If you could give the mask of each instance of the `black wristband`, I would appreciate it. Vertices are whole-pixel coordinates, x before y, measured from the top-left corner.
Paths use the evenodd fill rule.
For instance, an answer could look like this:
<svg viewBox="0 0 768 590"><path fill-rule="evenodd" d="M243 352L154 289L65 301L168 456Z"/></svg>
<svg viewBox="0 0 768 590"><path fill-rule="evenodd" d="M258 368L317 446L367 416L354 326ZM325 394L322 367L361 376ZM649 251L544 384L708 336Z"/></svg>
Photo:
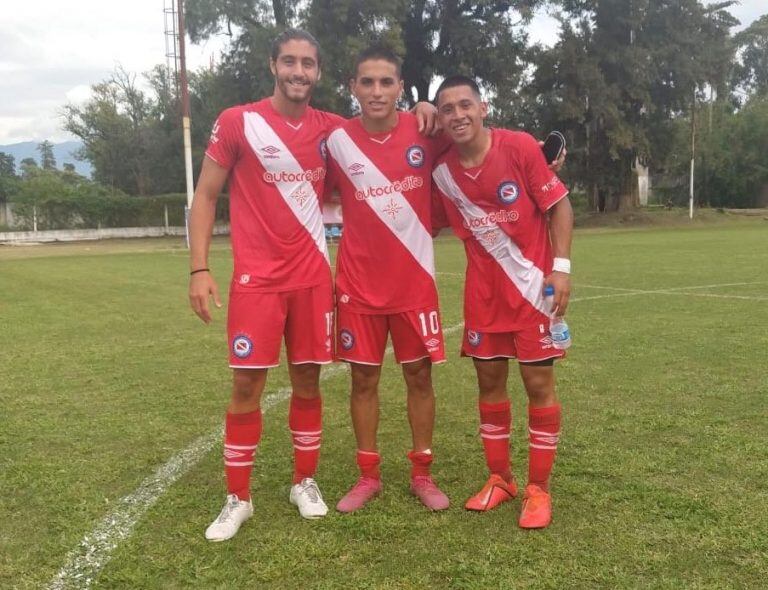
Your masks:
<svg viewBox="0 0 768 590"><path fill-rule="evenodd" d="M190 276L201 272L210 272L210 269L208 268L202 268L190 272Z"/></svg>

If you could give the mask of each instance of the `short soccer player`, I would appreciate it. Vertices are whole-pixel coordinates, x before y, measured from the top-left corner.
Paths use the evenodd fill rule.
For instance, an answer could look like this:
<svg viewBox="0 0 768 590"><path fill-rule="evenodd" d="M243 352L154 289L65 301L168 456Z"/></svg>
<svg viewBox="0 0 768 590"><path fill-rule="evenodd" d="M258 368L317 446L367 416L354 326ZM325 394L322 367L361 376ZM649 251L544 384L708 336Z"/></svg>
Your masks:
<svg viewBox="0 0 768 590"><path fill-rule="evenodd" d="M351 364L351 416L357 444L356 460L361 474L357 482L337 504L337 510L347 513L360 509L382 490L377 434L379 415L378 389L387 336L391 337L396 361L401 364L407 391L407 410L412 432L411 469L411 490L429 510L447 509L449 500L430 477L435 400L431 377L431 365L446 360L438 304L431 233L431 169L438 150L436 141L420 135L414 115L397 111L396 104L403 90L399 58L387 48L375 47L363 51L357 58L349 87L360 105L361 116L347 121L328 138L328 194L334 187L340 192L345 225L337 261L336 286L337 316L337 357Z"/></svg>
<svg viewBox="0 0 768 590"><path fill-rule="evenodd" d="M274 40L269 64L276 81L272 97L224 110L214 125L198 182L190 218L190 303L195 312L206 324L211 321L208 299L212 296L216 305L221 306L218 288L209 270L208 257L217 197L228 180L234 269L230 290L227 327L233 385L225 422L224 458L228 496L220 515L206 530L206 539L217 541L229 539L254 512L250 497L250 473L262 430L261 398L269 368L278 366L281 341L285 337L292 390L288 420L294 446L294 476L289 498L304 518L320 518L328 512L315 479L322 434L319 379L320 365L333 361L333 305L332 282L319 198L323 189L326 171L326 140L330 130L344 121L341 117L308 107L310 96L320 77L319 43L307 32L290 28Z"/></svg>
<svg viewBox="0 0 768 590"><path fill-rule="evenodd" d="M507 389L508 359L516 357L528 400L529 468L519 525L524 528L545 528L551 521L550 475L560 434L561 409L556 395L553 362L565 353L554 348L548 331L551 314L565 315L570 291L570 250L573 216L566 187L548 167L538 142L530 134L483 126L488 110L474 81L462 76L446 78L435 95L441 126L454 145L438 160L433 172L437 197L434 204L436 226L448 224L464 243L468 261L464 297L465 330L461 354L472 358L478 375L480 430L490 477L479 493L467 500L466 509L488 511L518 494L509 459L511 412ZM554 303L548 304L544 296L544 287L554 286Z"/></svg>

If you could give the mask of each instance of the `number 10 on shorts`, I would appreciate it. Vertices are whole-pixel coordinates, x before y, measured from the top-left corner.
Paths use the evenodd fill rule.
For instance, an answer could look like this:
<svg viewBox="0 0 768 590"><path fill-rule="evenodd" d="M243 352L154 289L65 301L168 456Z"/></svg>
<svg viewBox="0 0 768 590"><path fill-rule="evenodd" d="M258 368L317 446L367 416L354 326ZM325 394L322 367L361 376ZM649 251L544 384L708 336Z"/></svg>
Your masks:
<svg viewBox="0 0 768 590"><path fill-rule="evenodd" d="M438 311L432 311L428 313L421 312L418 314L423 336L435 335L439 334L439 326Z"/></svg>

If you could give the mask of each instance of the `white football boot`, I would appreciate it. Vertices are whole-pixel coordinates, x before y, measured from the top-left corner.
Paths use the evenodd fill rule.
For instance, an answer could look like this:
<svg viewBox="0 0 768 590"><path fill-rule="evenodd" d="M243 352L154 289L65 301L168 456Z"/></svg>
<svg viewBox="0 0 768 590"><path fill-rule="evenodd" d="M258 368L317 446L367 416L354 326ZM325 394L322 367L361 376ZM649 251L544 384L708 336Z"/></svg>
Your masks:
<svg viewBox="0 0 768 590"><path fill-rule="evenodd" d="M310 519L321 518L327 514L328 508L323 499L317 484L315 480L311 478L305 478L299 483L292 486L290 493L290 502L298 507L300 515L304 518Z"/></svg>
<svg viewBox="0 0 768 590"><path fill-rule="evenodd" d="M252 502L241 500L234 494L227 495L227 500L217 519L205 530L205 539L212 541L223 541L232 538L237 532L242 524L253 515L253 509Z"/></svg>

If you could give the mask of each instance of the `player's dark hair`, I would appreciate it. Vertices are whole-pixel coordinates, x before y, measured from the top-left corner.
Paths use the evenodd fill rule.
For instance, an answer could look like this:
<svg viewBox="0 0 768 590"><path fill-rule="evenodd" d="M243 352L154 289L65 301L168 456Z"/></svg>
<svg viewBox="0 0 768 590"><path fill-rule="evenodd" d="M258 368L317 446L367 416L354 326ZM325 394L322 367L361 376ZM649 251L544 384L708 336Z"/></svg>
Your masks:
<svg viewBox="0 0 768 590"><path fill-rule="evenodd" d="M468 86L479 99L481 99L481 93L478 84L470 77L462 75L455 75L445 78L438 88L435 94L433 102L436 105L439 99L439 96L442 91L450 88L464 86Z"/></svg>
<svg viewBox="0 0 768 590"><path fill-rule="evenodd" d="M400 78L401 74L402 61L396 53L392 49L385 45L372 45L360 52L355 59L352 72L352 78L357 78L359 66L364 62L374 60L382 60L395 65L397 77Z"/></svg>
<svg viewBox="0 0 768 590"><path fill-rule="evenodd" d="M318 68L321 64L321 51L320 44L312 34L305 30L297 28L289 28L284 31L274 38L271 47L271 61L276 62L280 54L282 46L290 41L296 40L301 41L306 41L315 48L317 54Z"/></svg>

